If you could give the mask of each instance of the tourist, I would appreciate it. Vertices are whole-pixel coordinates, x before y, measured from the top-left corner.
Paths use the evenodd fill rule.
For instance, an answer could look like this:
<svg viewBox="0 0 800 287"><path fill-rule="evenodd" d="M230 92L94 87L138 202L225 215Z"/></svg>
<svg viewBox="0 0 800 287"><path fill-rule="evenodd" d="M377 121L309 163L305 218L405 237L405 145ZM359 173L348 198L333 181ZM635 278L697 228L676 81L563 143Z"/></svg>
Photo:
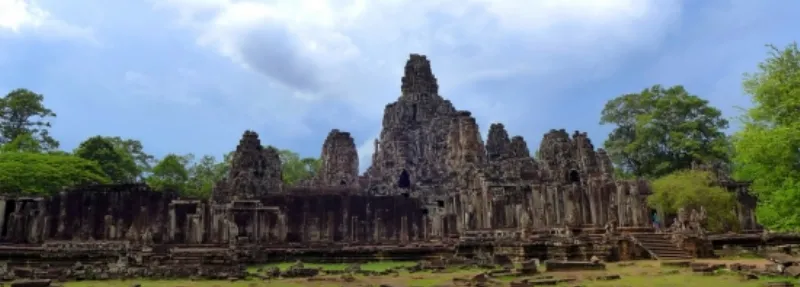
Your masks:
<svg viewBox="0 0 800 287"><path fill-rule="evenodd" d="M660 230L659 225L659 220L657 212L654 212L652 217L653 227L656 232L657 232Z"/></svg>

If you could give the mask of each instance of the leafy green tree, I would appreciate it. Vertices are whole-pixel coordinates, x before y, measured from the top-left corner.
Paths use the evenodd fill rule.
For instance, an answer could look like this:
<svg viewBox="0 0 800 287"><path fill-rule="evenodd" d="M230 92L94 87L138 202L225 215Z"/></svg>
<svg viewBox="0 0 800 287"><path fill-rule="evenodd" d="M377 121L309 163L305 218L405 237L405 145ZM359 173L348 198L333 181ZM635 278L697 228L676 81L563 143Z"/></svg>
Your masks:
<svg viewBox="0 0 800 287"><path fill-rule="evenodd" d="M321 165L321 160L316 158L307 157L303 158L297 153L287 149L278 149L280 158L283 178L283 182L288 185L293 185L305 180L313 178L315 176Z"/></svg>
<svg viewBox="0 0 800 287"><path fill-rule="evenodd" d="M602 111L601 124L612 124L616 126L609 136L604 145L616 167L622 170L622 174L630 174L637 177L657 178L679 170L690 168L693 162L727 162L729 158L729 142L723 131L729 123L723 118L719 110L709 105L708 101L689 93L681 86L664 88L658 84L639 93L623 95L609 101Z"/></svg>
<svg viewBox="0 0 800 287"><path fill-rule="evenodd" d="M187 167L192 158L191 154L187 156L182 156L175 154L168 154L153 167L152 172L146 181L149 185L158 190L169 190L181 192L185 192L187 183L189 179L189 171Z"/></svg>
<svg viewBox="0 0 800 287"><path fill-rule="evenodd" d="M138 140L128 139L124 139L120 137L105 137L106 140L110 141L117 150L132 158L136 165L138 170L137 177L141 177L142 173L150 171L155 161L155 157L145 152L142 143Z"/></svg>
<svg viewBox="0 0 800 287"><path fill-rule="evenodd" d="M98 183L103 184L111 182L97 163L74 156L61 154L30 153L24 152L2 152L0 156L0 192L31 194L52 194L68 188L80 185Z"/></svg>
<svg viewBox="0 0 800 287"><path fill-rule="evenodd" d="M652 182L653 194L648 197L648 204L653 208L667 214L676 214L679 209L683 208L688 211L693 210L699 210L703 206L707 211L708 219L706 228L712 231L719 232L730 230L737 227L737 217L735 213L737 203L734 195L723 188L715 185L716 180L711 173L705 171L687 170L681 170L657 179Z"/></svg>
<svg viewBox="0 0 800 287"><path fill-rule="evenodd" d="M733 159L736 179L752 181L752 189L759 198L759 206L756 212L760 223L770 229L792 231L800 230L800 212L797 208L800 204L800 52L796 42L782 49L770 45L770 56L759 65L756 73L745 75L744 90L752 99L753 105L742 118L743 128L733 136L735 152Z"/></svg>
<svg viewBox="0 0 800 287"><path fill-rule="evenodd" d="M17 152L38 153L42 153L43 149L40 142L34 138L29 134L21 134L14 139L10 142L0 147L0 152Z"/></svg>
<svg viewBox="0 0 800 287"><path fill-rule="evenodd" d="M232 153L228 153L225 157L222 162L217 162L216 158L210 155L206 155L192 165L189 169L190 176L187 185L185 194L190 196L204 198L209 197L215 184L226 176L229 169L230 164L229 160Z"/></svg>
<svg viewBox="0 0 800 287"><path fill-rule="evenodd" d="M0 98L0 144L4 144L12 141L21 135L28 134L40 142L41 147L46 150L58 149L59 143L49 135L49 129L51 125L46 119L57 115L54 112L44 106L44 96L25 89L16 89L7 94L5 97Z"/></svg>
<svg viewBox="0 0 800 287"><path fill-rule="evenodd" d="M141 173L132 156L128 151L116 147L112 141L107 138L100 136L94 136L82 142L74 152L76 156L93 161L98 163L103 171L110 177L113 182L121 183L124 182L135 182Z"/></svg>

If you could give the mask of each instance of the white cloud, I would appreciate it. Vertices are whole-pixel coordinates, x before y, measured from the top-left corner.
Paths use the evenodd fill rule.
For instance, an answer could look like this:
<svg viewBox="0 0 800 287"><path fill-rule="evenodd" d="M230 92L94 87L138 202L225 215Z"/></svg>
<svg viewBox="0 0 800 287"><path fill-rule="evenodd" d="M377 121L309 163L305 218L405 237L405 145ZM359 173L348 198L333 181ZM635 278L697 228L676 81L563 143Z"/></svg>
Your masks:
<svg viewBox="0 0 800 287"><path fill-rule="evenodd" d="M181 23L197 30L199 44L215 49L223 55L242 65L267 75L272 80L306 95L313 92L323 97L338 96L359 104L377 97L369 94L362 83L379 81L385 91L385 84L398 70L403 58L410 52L421 52L435 55L434 62L447 62L452 68L446 70L473 79L485 76L499 76L531 70L552 73L561 61L566 69L572 63L595 65L657 40L665 26L675 19L680 2L649 0L578 0L572 1L550 0L537 1L517 0L440 0L428 1L392 0L381 1L353 0L313 0L257 1L205 0L201 1L169 0L156 3L159 8L173 8L179 12ZM382 97L373 104L383 103L388 97ZM444 65L436 65L436 71L445 70Z"/></svg>
<svg viewBox="0 0 800 287"><path fill-rule="evenodd" d="M19 32L23 26L31 26L35 27L42 26L46 19L49 17L48 13L25 1L19 0L0 0L0 28L9 29L14 32Z"/></svg>
<svg viewBox="0 0 800 287"><path fill-rule="evenodd" d="M45 10L38 6L34 1L26 0L0 0L0 33L3 30L8 30L15 34L21 34L27 32L33 32L43 34L50 37L65 38L78 38L88 41L93 44L99 44L91 29L72 25L58 19Z"/></svg>
<svg viewBox="0 0 800 287"><path fill-rule="evenodd" d="M399 81L404 62L409 53L422 53L430 56L444 96L453 100L459 108L472 110L475 114L496 120L509 121L515 115L549 110L548 103L555 101L547 94L574 84L574 73L590 70L589 76L608 77L618 60L631 52L656 47L670 24L678 20L682 3L678 1L644 0L436 0L422 1L400 0L202 0L154 0L155 8L176 11L176 23L196 33L198 44L213 50L246 68L263 75L273 84L293 92L267 99L270 105L286 102L301 106L303 102L326 100L342 101L364 119L378 123L384 105L399 96ZM519 96L522 100L498 113L500 97L476 92L468 87L476 82L503 80L514 77L534 79L546 86ZM362 161L369 160L372 138L359 147ZM298 107L293 119L302 118L314 110Z"/></svg>

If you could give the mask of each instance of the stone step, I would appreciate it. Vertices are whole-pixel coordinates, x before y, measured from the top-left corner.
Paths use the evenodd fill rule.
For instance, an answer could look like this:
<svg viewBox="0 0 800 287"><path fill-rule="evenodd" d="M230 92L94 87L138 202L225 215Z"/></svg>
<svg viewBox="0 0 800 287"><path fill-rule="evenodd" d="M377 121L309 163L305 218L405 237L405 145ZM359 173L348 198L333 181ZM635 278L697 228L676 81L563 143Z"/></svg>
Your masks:
<svg viewBox="0 0 800 287"><path fill-rule="evenodd" d="M662 260L675 259L688 259L692 258L691 254L679 248L671 242L668 238L661 234L654 234L632 234L640 246L645 249L656 257L656 259Z"/></svg>
<svg viewBox="0 0 800 287"><path fill-rule="evenodd" d="M689 260L694 258L690 256L686 256L684 257L662 257L656 258L659 260Z"/></svg>
<svg viewBox="0 0 800 287"><path fill-rule="evenodd" d="M655 246L643 245L641 246L651 250L668 251L676 251L685 252L685 251L674 246Z"/></svg>
<svg viewBox="0 0 800 287"><path fill-rule="evenodd" d="M650 250L654 250L669 251L682 251L684 250L673 247L656 247L644 245L641 246L643 247Z"/></svg>
<svg viewBox="0 0 800 287"><path fill-rule="evenodd" d="M670 240L666 238L641 238L637 237L636 236L637 240L650 242L663 241L670 242Z"/></svg>
<svg viewBox="0 0 800 287"><path fill-rule="evenodd" d="M657 250L676 251L683 251L683 250L673 246L658 246L646 245L642 245L642 247L653 250Z"/></svg>
<svg viewBox="0 0 800 287"><path fill-rule="evenodd" d="M641 245L655 247L662 247L675 248L679 248L670 242L640 242Z"/></svg>
<svg viewBox="0 0 800 287"><path fill-rule="evenodd" d="M689 255L689 253L682 251L657 251L651 250L652 252L656 254L669 255Z"/></svg>

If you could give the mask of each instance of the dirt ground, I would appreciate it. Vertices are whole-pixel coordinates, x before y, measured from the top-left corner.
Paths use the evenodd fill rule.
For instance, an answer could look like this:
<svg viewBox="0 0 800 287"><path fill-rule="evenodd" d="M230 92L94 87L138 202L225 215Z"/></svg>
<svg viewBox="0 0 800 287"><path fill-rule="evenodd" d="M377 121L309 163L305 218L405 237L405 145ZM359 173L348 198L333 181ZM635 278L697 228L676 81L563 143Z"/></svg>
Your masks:
<svg viewBox="0 0 800 287"><path fill-rule="evenodd" d="M744 280L741 275L724 271L712 276L695 275L687 268L683 269L664 267L657 261L634 261L630 262L608 263L606 271L554 272L543 272L539 275L528 277L501 277L493 279L502 282L502 286L509 286L509 282L551 275L555 278L571 278L577 280L564 286L611 287L629 286L658 287L676 286L701 287L717 286L734 287L747 287L764 286L765 282L778 281L798 281L785 278L761 278L757 280ZM72 282L64 285L68 287L128 287L135 283L140 283L142 287L312 287L356 287L379 286L384 283L394 287L436 287L455 286L452 278L468 278L482 272L481 270L464 270L456 269L441 273L421 272L410 274L405 272L395 276L375 276L367 277L357 276L355 282L343 282L339 276L318 276L313 281L308 279L287 279L263 281L254 279L233 282L223 281L202 281L174 280L157 281L145 280ZM762 269L769 261L762 259L738 259L734 260L696 260L696 262L719 263L725 264L736 263L755 265ZM620 275L621 279L608 281L596 281L591 279L601 275L610 275L612 274ZM378 264L367 269L380 269L385 263ZM328 266L332 269L339 269L341 266ZM395 266L399 264L387 264Z"/></svg>

